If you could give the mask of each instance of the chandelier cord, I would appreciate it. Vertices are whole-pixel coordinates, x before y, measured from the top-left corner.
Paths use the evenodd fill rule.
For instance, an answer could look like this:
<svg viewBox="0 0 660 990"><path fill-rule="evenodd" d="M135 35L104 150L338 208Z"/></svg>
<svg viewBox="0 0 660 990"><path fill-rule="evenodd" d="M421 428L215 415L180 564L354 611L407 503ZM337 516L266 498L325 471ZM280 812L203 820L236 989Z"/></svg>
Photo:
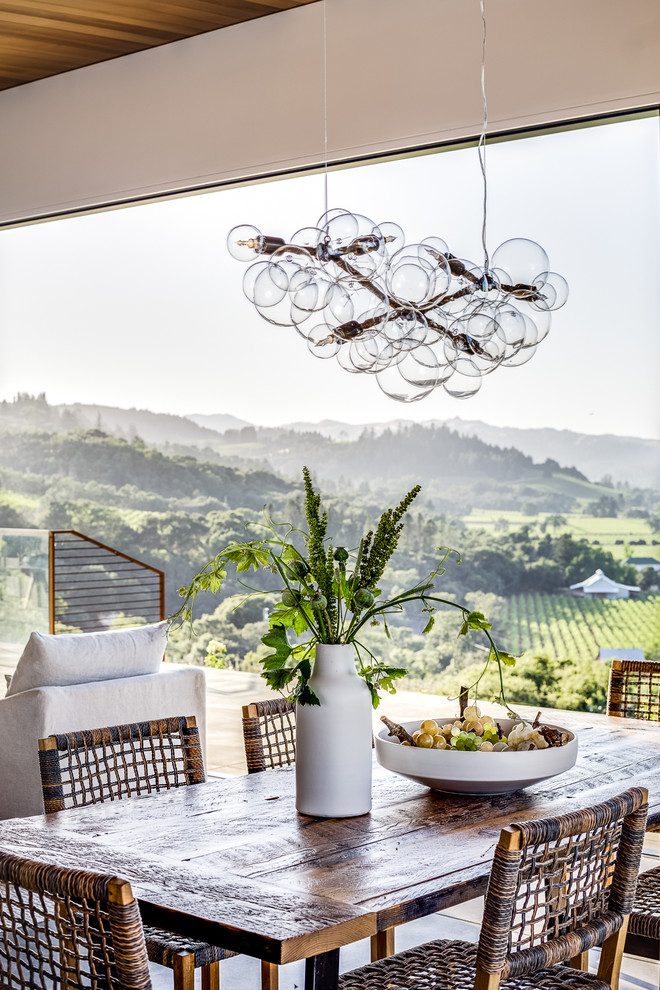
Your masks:
<svg viewBox="0 0 660 990"><path fill-rule="evenodd" d="M487 186L486 163L486 135L488 120L488 113L485 80L486 56L486 23L485 0L480 0L480 4L482 23L482 47L481 70L481 84L483 111L483 125L478 144L478 152L483 181L483 209L482 232L482 244L484 256L484 270L489 270L489 257L487 247Z"/></svg>
<svg viewBox="0 0 660 990"><path fill-rule="evenodd" d="M328 211L328 99L327 76L327 0L323 0L323 89L324 111L324 216Z"/></svg>

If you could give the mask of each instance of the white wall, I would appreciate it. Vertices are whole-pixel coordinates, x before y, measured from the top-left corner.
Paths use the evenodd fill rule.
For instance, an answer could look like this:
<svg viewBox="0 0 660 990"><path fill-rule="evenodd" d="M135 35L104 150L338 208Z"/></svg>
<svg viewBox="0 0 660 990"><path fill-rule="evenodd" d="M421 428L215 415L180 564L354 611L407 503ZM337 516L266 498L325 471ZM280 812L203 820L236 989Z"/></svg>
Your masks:
<svg viewBox="0 0 660 990"><path fill-rule="evenodd" d="M58 212L292 168L323 159L323 3L317 3L0 92L0 224ZM481 107L480 80L481 26L478 0L326 0L328 39L328 135L331 160L473 135L480 130ZM488 0L488 88L490 128L495 131L660 103L660 2L652 0Z"/></svg>

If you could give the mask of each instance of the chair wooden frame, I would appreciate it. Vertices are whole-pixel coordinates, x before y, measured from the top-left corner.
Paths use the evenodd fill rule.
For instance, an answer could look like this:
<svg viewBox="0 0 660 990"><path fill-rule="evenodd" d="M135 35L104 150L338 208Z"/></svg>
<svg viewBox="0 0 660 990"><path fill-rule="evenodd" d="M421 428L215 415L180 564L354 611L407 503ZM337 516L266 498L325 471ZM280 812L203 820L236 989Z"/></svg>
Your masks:
<svg viewBox="0 0 660 990"><path fill-rule="evenodd" d="M175 787L204 783L205 773L199 733L194 716L176 716L169 718L53 735L39 741L39 759L45 811L53 814L74 807L128 798ZM219 990L219 962L235 953L145 925L144 932L149 961L173 969L175 990L193 990L195 969L201 968L202 990Z"/></svg>
<svg viewBox="0 0 660 990"><path fill-rule="evenodd" d="M0 882L4 891L3 910L0 914L0 972L16 990L43 990L45 980L58 987L80 986L93 978L111 990L151 990L146 944L138 906L128 881L84 871L64 869L0 852Z"/></svg>
<svg viewBox="0 0 660 990"><path fill-rule="evenodd" d="M458 941L438 940L340 976L339 990L372 990L391 985L399 990L443 986L466 990L498 990L500 983L509 990L524 987L592 987L596 990L617 989L628 918L632 908L646 822L647 791L633 787L621 795L592 808L551 819L514 825L503 829L495 851L478 945ZM581 971L589 948L602 946L597 978Z"/></svg>
<svg viewBox="0 0 660 990"><path fill-rule="evenodd" d="M242 707L242 724L244 744L248 773L256 773L282 766L295 764L295 704L285 699L270 699L266 701L251 703Z"/></svg>

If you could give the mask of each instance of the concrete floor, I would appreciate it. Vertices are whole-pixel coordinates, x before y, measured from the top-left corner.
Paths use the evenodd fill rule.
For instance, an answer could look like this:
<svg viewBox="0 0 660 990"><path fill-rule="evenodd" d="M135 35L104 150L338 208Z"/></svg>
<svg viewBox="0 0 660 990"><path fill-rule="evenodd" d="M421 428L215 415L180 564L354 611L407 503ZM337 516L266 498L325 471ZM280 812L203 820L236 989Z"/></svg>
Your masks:
<svg viewBox="0 0 660 990"><path fill-rule="evenodd" d="M211 776L233 776L246 772L241 725L241 709L244 704L273 696L259 674L207 669L207 770ZM478 941L483 901L479 899L399 927L396 936L396 947L400 950L437 938L454 938L470 941ZM436 696L399 690L395 696L386 696L374 717L374 726L380 727L379 717L383 712L396 721L442 714L453 715L455 703ZM260 965L258 960L245 956L238 956L221 963L221 984L224 990L258 990L260 983ZM659 979L659 963L625 956L619 990L657 990ZM343 948L340 967L343 972L369 962L370 947L368 939ZM304 963L293 963L280 968L280 990L300 990L304 985ZM18 649L0 644L0 697L4 692L4 674L12 674L19 654ZM660 865L660 833L647 836L642 870ZM153 965L152 976L154 990L172 990L172 972ZM598 951L590 953L590 969L597 970ZM199 971L196 975L196 986L201 986Z"/></svg>

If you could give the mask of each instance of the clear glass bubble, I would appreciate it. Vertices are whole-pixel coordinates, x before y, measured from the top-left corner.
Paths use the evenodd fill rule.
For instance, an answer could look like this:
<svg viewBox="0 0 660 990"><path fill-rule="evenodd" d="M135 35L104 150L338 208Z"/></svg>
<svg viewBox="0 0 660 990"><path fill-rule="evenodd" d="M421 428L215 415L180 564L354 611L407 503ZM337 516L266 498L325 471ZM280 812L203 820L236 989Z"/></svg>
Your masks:
<svg viewBox="0 0 660 990"><path fill-rule="evenodd" d="M536 284L539 286L541 294L545 297L545 308L552 310L556 310L564 306L568 298L569 292L569 286L567 281L561 274L554 272L543 272ZM551 296L550 289L554 294L554 298L551 302Z"/></svg>
<svg viewBox="0 0 660 990"><path fill-rule="evenodd" d="M546 252L537 242L524 238L513 238L504 242L497 248L492 257L492 266L503 269L509 276L513 285L533 285L541 274L549 270L549 261Z"/></svg>
<svg viewBox="0 0 660 990"><path fill-rule="evenodd" d="M361 371L354 363L352 358L353 342L344 342L341 346L337 354L337 361L342 369L352 374L357 374Z"/></svg>
<svg viewBox="0 0 660 990"><path fill-rule="evenodd" d="M370 289L356 278L346 277L336 281L332 291L337 293L337 298L330 302L330 307L333 314L340 309L350 309L351 315L347 318L362 323L367 319L377 318L381 320L389 311L389 305L385 289L381 289L377 280L370 280ZM350 301L350 307L341 304L344 298L343 292Z"/></svg>
<svg viewBox="0 0 660 990"><path fill-rule="evenodd" d="M319 229L324 230L329 222L333 219L340 216L350 214L350 211L341 207L335 207L329 209L319 217L316 225Z"/></svg>
<svg viewBox="0 0 660 990"><path fill-rule="evenodd" d="M446 393L454 398L461 399L471 398L479 392L482 384L482 377L467 377L454 375L450 380L444 383L443 387Z"/></svg>
<svg viewBox="0 0 660 990"><path fill-rule="evenodd" d="M354 368L359 372L370 373L380 370L382 358L381 353L383 349L377 338L372 336L365 338L360 337L351 343L350 354L350 358ZM390 357L387 361L389 364Z"/></svg>
<svg viewBox="0 0 660 990"><path fill-rule="evenodd" d="M385 240L385 247L388 254L393 255L405 245L405 234L402 228L397 223L387 221L378 224L381 234Z"/></svg>
<svg viewBox="0 0 660 990"><path fill-rule="evenodd" d="M376 343L378 346L378 354L371 369L371 373L376 373L384 369L397 364L403 354L393 345L385 341L381 336L380 338L376 338Z"/></svg>
<svg viewBox="0 0 660 990"><path fill-rule="evenodd" d="M417 246L417 254L419 261L423 267L427 269L432 280L432 296L441 296L446 293L450 285L452 279L449 262L444 254L437 252L427 244L423 243Z"/></svg>
<svg viewBox="0 0 660 990"><path fill-rule="evenodd" d="M325 304L325 293L327 289L327 284L324 280L315 278L307 272L299 271L292 276L289 282L289 295L293 305L310 313L323 308Z"/></svg>
<svg viewBox="0 0 660 990"><path fill-rule="evenodd" d="M442 334L446 332L448 328L455 320L455 316L448 313L442 308L436 308L425 311L426 320L429 328L433 330L437 334Z"/></svg>
<svg viewBox="0 0 660 990"><path fill-rule="evenodd" d="M521 346L524 348L528 348L539 343L539 332L538 327L534 319L527 315L524 317L525 321L525 336Z"/></svg>
<svg viewBox="0 0 660 990"><path fill-rule="evenodd" d="M407 381L400 373L397 364L393 364L378 372L376 378L379 386L384 393L397 401L406 402L418 401L426 397L431 392L432 388L416 386Z"/></svg>
<svg viewBox="0 0 660 990"><path fill-rule="evenodd" d="M397 299L414 304L423 302L428 298L431 286L431 280L427 271L420 264L415 264L410 261L391 268L388 274L388 286L390 291Z"/></svg>
<svg viewBox="0 0 660 990"><path fill-rule="evenodd" d="M260 316L265 320L273 325L280 327L290 327L294 325L294 321L291 315L291 306L289 298L286 295L281 301L271 306L263 307L255 303L255 307Z"/></svg>
<svg viewBox="0 0 660 990"><path fill-rule="evenodd" d="M326 300L325 309L337 323L342 324L351 321L354 317L355 311L352 296L348 286L339 282L332 284L327 294Z"/></svg>
<svg viewBox="0 0 660 990"><path fill-rule="evenodd" d="M501 367L520 367L529 361L537 351L537 345L532 345L530 346L521 348L513 355L504 359L501 363Z"/></svg>
<svg viewBox="0 0 660 990"><path fill-rule="evenodd" d="M245 270L242 283L243 290L245 295L250 302L254 303L254 288L257 278L269 265L269 261L263 260L254 263Z"/></svg>
<svg viewBox="0 0 660 990"><path fill-rule="evenodd" d="M497 308L497 335L505 345L515 348L522 345L525 335L525 318L518 308L512 304L503 304Z"/></svg>
<svg viewBox="0 0 660 990"><path fill-rule="evenodd" d="M409 383L423 389L427 388L432 389L437 386L440 376L440 364L434 351L428 346L422 345L404 354L397 365L400 374Z"/></svg>
<svg viewBox="0 0 660 990"><path fill-rule="evenodd" d="M255 305L260 308L271 307L282 301L287 294L288 282L287 276L279 266L269 263L264 270L258 274L254 284L253 292Z"/></svg>
<svg viewBox="0 0 660 990"><path fill-rule="evenodd" d="M435 236L425 237L421 242L421 244L431 249L433 253L445 256L450 252L447 243L442 238Z"/></svg>
<svg viewBox="0 0 660 990"><path fill-rule="evenodd" d="M450 362L456 374L471 378L482 376L493 372L507 355L505 345L495 337L480 344L480 351L471 353L454 348L448 343L445 347L445 354Z"/></svg>
<svg viewBox="0 0 660 990"><path fill-rule="evenodd" d="M253 260L255 256L260 253L260 240L262 237L261 231L256 227L251 225L239 225L231 229L227 237L227 249L231 256L237 260L243 262L247 262Z"/></svg>
<svg viewBox="0 0 660 990"><path fill-rule="evenodd" d="M375 226L369 233L360 234L346 245L346 251L342 256L342 260L352 273L370 278L374 277L387 263L387 255L385 241L379 229Z"/></svg>
<svg viewBox="0 0 660 990"><path fill-rule="evenodd" d="M406 350L419 346L426 338L428 327L424 315L412 309L401 309L390 314L390 319L382 326L382 336L398 350Z"/></svg>
<svg viewBox="0 0 660 990"><path fill-rule="evenodd" d="M526 321L526 332L522 343L524 347L532 343L540 343L547 336L551 326L552 316L550 310L536 308L531 303L524 301L518 301L517 306L518 310L524 317ZM530 321L534 324L535 330L534 334L530 335L529 329L528 325Z"/></svg>
<svg viewBox="0 0 660 990"><path fill-rule="evenodd" d="M310 330L307 339L308 347L310 351L315 357L323 359L328 359L336 356L341 347L344 346L340 340L334 337L332 328L325 324L318 324Z"/></svg>
<svg viewBox="0 0 660 990"><path fill-rule="evenodd" d="M308 250L301 246L293 244L286 244L273 251L270 257L273 263L281 264L296 265L296 267L308 270L316 270L315 260Z"/></svg>
<svg viewBox="0 0 660 990"><path fill-rule="evenodd" d="M318 324L318 314L305 311L297 308L293 303L290 307L290 314L292 322L296 331L303 339L307 340L311 329Z"/></svg>
<svg viewBox="0 0 660 990"><path fill-rule="evenodd" d="M475 308L466 315L465 319L461 321L464 332L470 336L480 341L489 339L498 331L498 323L496 318L489 308L485 306Z"/></svg>
<svg viewBox="0 0 660 990"><path fill-rule="evenodd" d="M319 227L304 227L295 232L290 239L290 243L297 246L302 247L309 251L310 253L314 253L318 244L325 234Z"/></svg>
<svg viewBox="0 0 660 990"><path fill-rule="evenodd" d="M324 227L329 251L335 251L345 249L358 235L359 226L356 218L350 213L344 213L330 219Z"/></svg>

